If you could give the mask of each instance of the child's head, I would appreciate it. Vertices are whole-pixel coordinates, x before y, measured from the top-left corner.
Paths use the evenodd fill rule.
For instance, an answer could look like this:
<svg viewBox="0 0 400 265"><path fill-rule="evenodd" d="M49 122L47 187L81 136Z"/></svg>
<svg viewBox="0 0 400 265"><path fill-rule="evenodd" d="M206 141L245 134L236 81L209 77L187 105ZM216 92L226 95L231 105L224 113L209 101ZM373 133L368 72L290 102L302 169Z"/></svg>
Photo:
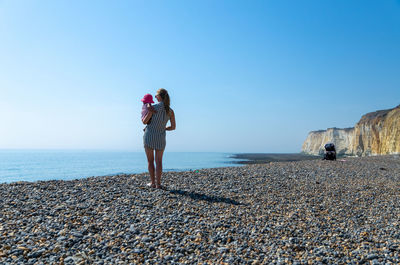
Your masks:
<svg viewBox="0 0 400 265"><path fill-rule="evenodd" d="M152 103L154 103L153 98L151 94L148 94L144 95L143 99L140 100L145 104Z"/></svg>

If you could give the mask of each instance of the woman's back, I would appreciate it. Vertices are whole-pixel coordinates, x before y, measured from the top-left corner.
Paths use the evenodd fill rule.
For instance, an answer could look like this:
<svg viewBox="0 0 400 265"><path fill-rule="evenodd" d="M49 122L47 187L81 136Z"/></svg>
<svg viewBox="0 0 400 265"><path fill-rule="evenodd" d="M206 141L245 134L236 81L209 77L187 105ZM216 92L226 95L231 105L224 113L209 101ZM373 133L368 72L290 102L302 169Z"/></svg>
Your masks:
<svg viewBox="0 0 400 265"><path fill-rule="evenodd" d="M153 114L152 117L150 124L147 125L146 130L146 131L149 130L149 132L156 132L160 133L165 132L166 125L170 117L167 115L163 102L153 105L154 109L155 109L156 113Z"/></svg>

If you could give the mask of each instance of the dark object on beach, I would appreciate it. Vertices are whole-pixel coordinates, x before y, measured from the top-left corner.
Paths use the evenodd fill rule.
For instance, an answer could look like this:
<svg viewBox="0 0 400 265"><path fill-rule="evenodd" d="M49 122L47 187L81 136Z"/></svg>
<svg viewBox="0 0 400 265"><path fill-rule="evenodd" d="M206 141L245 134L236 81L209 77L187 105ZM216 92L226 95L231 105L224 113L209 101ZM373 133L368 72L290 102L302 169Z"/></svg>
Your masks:
<svg viewBox="0 0 400 265"><path fill-rule="evenodd" d="M326 151L335 151L336 153L335 147L333 143L328 143L324 146Z"/></svg>
<svg viewBox="0 0 400 265"><path fill-rule="evenodd" d="M323 160L336 160L336 151L335 147L333 143L329 143L324 146L325 150L325 152Z"/></svg>

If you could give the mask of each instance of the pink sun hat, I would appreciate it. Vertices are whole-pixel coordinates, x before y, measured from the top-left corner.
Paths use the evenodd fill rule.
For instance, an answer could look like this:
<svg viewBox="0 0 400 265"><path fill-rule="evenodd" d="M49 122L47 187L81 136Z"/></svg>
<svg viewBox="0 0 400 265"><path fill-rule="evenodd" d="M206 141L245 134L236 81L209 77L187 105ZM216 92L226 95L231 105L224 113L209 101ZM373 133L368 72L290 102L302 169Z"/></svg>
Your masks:
<svg viewBox="0 0 400 265"><path fill-rule="evenodd" d="M154 103L153 98L151 94L148 94L144 95L143 99L141 99L142 102L146 104L149 103Z"/></svg>

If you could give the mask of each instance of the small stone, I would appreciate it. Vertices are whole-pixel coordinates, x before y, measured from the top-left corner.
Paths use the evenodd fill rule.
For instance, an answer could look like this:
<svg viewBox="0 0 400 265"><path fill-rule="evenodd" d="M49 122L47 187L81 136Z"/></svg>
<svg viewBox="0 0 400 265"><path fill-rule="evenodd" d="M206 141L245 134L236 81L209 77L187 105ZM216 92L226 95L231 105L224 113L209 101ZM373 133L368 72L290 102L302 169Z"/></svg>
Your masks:
<svg viewBox="0 0 400 265"><path fill-rule="evenodd" d="M46 250L42 249L41 250L34 252L30 253L28 256L28 258L37 258L41 256L45 251Z"/></svg>
<svg viewBox="0 0 400 265"><path fill-rule="evenodd" d="M371 254L367 256L367 260L372 260L380 258L377 256L379 255L374 254Z"/></svg>
<svg viewBox="0 0 400 265"><path fill-rule="evenodd" d="M225 247L221 247L217 249L221 252L227 252L229 249Z"/></svg>
<svg viewBox="0 0 400 265"><path fill-rule="evenodd" d="M18 246L17 249L25 251L26 250L31 250L26 247L22 246Z"/></svg>
<svg viewBox="0 0 400 265"><path fill-rule="evenodd" d="M381 264L378 259L373 259L371 262L372 265L377 265Z"/></svg>
<svg viewBox="0 0 400 265"><path fill-rule="evenodd" d="M78 232L71 232L71 235L75 236L73 237L82 238L83 236L83 234Z"/></svg>
<svg viewBox="0 0 400 265"><path fill-rule="evenodd" d="M58 237L56 240L59 241L63 241L67 239L67 237L63 236Z"/></svg>
<svg viewBox="0 0 400 265"><path fill-rule="evenodd" d="M141 254L143 251L143 249L136 248L131 251L136 254Z"/></svg>
<svg viewBox="0 0 400 265"><path fill-rule="evenodd" d="M71 256L69 256L65 258L64 261L66 263L70 262L74 262L74 258Z"/></svg>
<svg viewBox="0 0 400 265"><path fill-rule="evenodd" d="M173 259L173 257L169 255L168 255L164 257L164 260L169 261Z"/></svg>
<svg viewBox="0 0 400 265"><path fill-rule="evenodd" d="M397 245L391 245L387 248L391 251L397 251L399 248L399 246Z"/></svg>

